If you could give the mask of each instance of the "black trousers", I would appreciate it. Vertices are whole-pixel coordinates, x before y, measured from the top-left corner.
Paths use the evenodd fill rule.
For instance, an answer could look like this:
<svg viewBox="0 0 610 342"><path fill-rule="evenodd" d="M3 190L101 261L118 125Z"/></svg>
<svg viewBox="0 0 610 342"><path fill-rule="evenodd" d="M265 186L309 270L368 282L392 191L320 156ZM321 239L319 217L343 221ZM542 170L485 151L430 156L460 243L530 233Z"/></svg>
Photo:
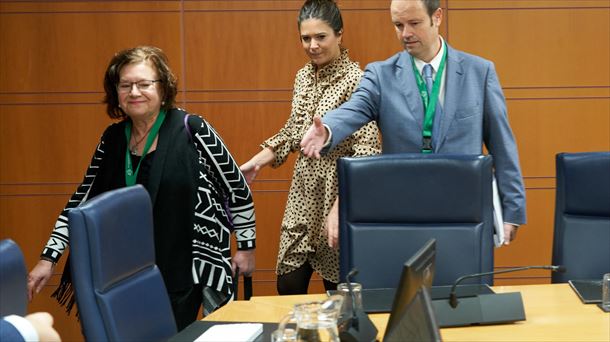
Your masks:
<svg viewBox="0 0 610 342"><path fill-rule="evenodd" d="M307 294L311 277L313 273L313 269L310 264L307 262L299 268L286 274L278 276L276 285L278 293L281 295ZM323 279L324 286L326 291L332 290L336 290L338 284L333 282Z"/></svg>

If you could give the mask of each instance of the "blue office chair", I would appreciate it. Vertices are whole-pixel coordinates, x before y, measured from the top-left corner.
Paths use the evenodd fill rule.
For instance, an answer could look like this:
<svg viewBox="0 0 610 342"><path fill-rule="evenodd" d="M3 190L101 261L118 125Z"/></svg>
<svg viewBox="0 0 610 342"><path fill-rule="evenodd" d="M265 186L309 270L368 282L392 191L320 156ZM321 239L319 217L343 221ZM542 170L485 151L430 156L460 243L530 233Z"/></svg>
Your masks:
<svg viewBox="0 0 610 342"><path fill-rule="evenodd" d="M459 277L467 274L493 271L493 265L492 156L429 154L391 154L368 157L340 159L338 165L340 209L340 280L344 280L347 273L354 267L360 270L354 281L362 283L364 288L395 288L398 284L403 264L431 238L437 239L436 270L433 285L450 285ZM470 281L492 284L492 275Z"/></svg>
<svg viewBox="0 0 610 342"><path fill-rule="evenodd" d="M563 283L569 280L586 279L602 279L603 274L610 273L610 152L589 152L585 153L561 153L556 155L556 197L553 248L553 265L563 265L567 268L565 273L553 272L552 277L552 283Z"/></svg>
<svg viewBox="0 0 610 342"><path fill-rule="evenodd" d="M12 239L5 239L0 242L0 317L11 315L25 316L27 309L27 272L23 254L17 244Z"/></svg>
<svg viewBox="0 0 610 342"><path fill-rule="evenodd" d="M155 262L151 201L147 191L140 185L106 192L90 200L83 205L71 210L69 214L71 255L70 257L72 276L76 299L85 338L89 341L163 341L177 333L177 329L170 302L163 279Z"/></svg>

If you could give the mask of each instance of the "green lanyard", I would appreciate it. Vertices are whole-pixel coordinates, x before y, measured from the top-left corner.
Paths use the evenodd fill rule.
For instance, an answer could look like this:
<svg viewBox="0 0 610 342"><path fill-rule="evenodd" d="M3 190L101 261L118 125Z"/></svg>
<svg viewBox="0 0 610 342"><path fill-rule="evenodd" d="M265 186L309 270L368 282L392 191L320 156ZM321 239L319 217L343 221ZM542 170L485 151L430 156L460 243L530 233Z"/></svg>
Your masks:
<svg viewBox="0 0 610 342"><path fill-rule="evenodd" d="M146 144L143 151L142 156L139 161L135 173L133 170L129 147L129 143L131 139L132 122L128 121L125 126L125 135L127 140L127 144L125 162L125 177L126 185L129 186L135 185L137 177L138 172L142 161L148 152L165 118L165 111L161 110L152 127L147 138Z"/></svg>
<svg viewBox="0 0 610 342"><path fill-rule="evenodd" d="M445 67L447 52L447 48L445 44L443 54L433 85L431 94L428 94L427 88L425 82L422 77L415 64L413 57L411 57L412 65L421 97L424 105L425 114L422 134L423 140L422 153L431 153L432 149L431 144L432 130L438 97L440 90L441 78Z"/></svg>

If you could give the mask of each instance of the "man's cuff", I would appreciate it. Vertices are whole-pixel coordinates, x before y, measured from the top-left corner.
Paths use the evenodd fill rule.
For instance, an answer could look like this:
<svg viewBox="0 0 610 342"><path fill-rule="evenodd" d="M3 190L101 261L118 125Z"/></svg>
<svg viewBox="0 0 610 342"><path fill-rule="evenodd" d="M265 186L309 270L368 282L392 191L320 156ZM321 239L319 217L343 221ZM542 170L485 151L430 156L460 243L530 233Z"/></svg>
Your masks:
<svg viewBox="0 0 610 342"><path fill-rule="evenodd" d="M22 336L25 341L32 341L36 342L40 340L37 332L34 326L26 319L20 316L16 315L10 315L3 318L8 322L12 324L19 332Z"/></svg>
<svg viewBox="0 0 610 342"><path fill-rule="evenodd" d="M519 228L520 226L521 225L509 222L504 222L504 224L510 224L514 226L515 228Z"/></svg>
<svg viewBox="0 0 610 342"><path fill-rule="evenodd" d="M322 149L329 147L332 141L332 132L329 126L325 124L323 124L323 125L328 133L329 135L327 139L322 147Z"/></svg>

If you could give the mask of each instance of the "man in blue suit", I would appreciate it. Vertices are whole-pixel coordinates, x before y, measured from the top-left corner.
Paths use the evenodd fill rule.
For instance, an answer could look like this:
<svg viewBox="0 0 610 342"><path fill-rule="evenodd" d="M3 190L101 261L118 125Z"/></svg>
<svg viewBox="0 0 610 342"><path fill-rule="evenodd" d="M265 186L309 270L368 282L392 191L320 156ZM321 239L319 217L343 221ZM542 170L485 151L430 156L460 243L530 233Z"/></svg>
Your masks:
<svg viewBox="0 0 610 342"><path fill-rule="evenodd" d="M444 15L438 0L392 0L391 5L391 15L397 36L406 49L384 61L369 64L358 88L347 102L337 109L326 113L322 119L317 116L301 142L302 152L308 156L318 158L366 123L375 120L382 134L382 153L406 153L411 152L481 154L483 143L494 159L495 175L501 200L504 223L505 245L514 240L518 226L526 222L525 193L515 140L508 121L505 99L492 62L454 49L446 43L438 32ZM333 225L329 225L329 242L336 244L338 233Z"/></svg>

